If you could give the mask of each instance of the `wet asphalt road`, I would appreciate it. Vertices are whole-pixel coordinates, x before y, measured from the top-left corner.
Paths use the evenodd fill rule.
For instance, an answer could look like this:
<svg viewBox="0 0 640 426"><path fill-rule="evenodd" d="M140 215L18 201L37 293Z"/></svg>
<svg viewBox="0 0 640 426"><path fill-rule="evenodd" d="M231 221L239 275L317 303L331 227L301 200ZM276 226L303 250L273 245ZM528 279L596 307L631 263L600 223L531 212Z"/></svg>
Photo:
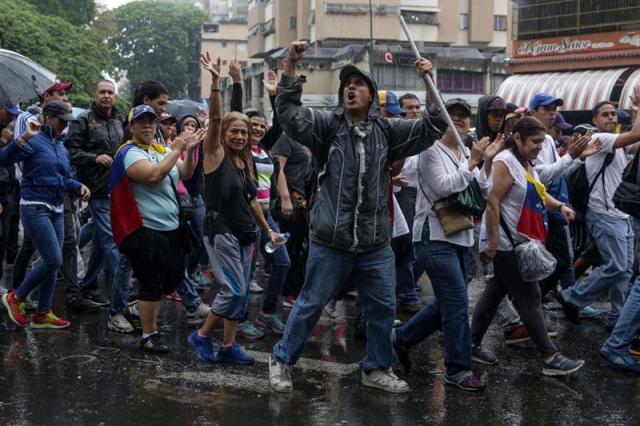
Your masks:
<svg viewBox="0 0 640 426"><path fill-rule="evenodd" d="M409 375L401 373L413 390L407 395L392 395L361 387L357 363L364 353L364 342L353 339L353 299L339 304L340 318L333 321L323 316L294 373L294 393L288 396L268 391L267 357L277 337L270 335L258 342L240 341L258 359L254 366L208 365L197 362L185 341L192 329L186 323L186 314L180 303L166 301L161 316L161 330L173 350L166 356L147 355L138 349L139 334L123 335L107 331L107 309L94 314L64 313L73 325L66 331L46 331L18 330L8 319L5 311L0 313L0 425L263 425L360 425L470 424L513 425L635 425L639 425L640 376L612 370L598 359L598 350L606 335L602 319L584 321L578 328L560 320L558 343L566 354L586 359L586 366L571 378L548 378L540 375L541 363L533 346L506 347L498 326L493 324L485 340L485 347L495 352L500 360L497 366L473 368L489 386L482 394L470 394L445 386L441 333L433 336L412 351L414 368ZM471 297L475 300L483 284L477 279L471 287ZM259 307L260 295L251 295L254 311ZM59 295L56 299L57 312L64 312L63 301ZM556 306L552 306L551 316L562 317ZM213 293L205 292L205 301L210 302ZM214 337L222 337L219 329Z"/></svg>

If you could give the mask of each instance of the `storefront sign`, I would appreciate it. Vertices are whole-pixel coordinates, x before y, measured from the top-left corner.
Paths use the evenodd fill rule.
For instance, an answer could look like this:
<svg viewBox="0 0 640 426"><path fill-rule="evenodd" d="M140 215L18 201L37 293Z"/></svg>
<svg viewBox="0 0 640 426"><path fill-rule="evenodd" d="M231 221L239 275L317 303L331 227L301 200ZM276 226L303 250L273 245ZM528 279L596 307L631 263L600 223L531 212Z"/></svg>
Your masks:
<svg viewBox="0 0 640 426"><path fill-rule="evenodd" d="M640 49L640 32L631 32L618 32L584 35L527 40L515 41L513 48L513 54L514 58L520 58L546 56L553 56L566 54L585 53L589 53L601 51Z"/></svg>

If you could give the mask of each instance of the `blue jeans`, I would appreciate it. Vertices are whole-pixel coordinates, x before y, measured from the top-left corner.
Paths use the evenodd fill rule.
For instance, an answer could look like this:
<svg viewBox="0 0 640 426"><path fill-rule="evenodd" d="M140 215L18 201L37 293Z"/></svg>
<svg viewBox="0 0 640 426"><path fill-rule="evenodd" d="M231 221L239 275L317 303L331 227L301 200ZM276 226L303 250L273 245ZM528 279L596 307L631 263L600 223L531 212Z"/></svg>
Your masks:
<svg viewBox="0 0 640 426"><path fill-rule="evenodd" d="M613 351L621 354L628 355L629 346L636 336L637 331L640 327L640 276L636 280L626 300L621 313L610 336L604 345Z"/></svg>
<svg viewBox="0 0 640 426"><path fill-rule="evenodd" d="M188 312L195 312L202 301L202 300L196 289L194 284L189 277L189 276L185 270L185 275L182 282L176 289L182 299L182 303Z"/></svg>
<svg viewBox="0 0 640 426"><path fill-rule="evenodd" d="M581 308L592 304L599 298L608 293L611 306L608 312L606 323L610 327L616 323L624 304L626 291L632 272L633 261L634 239L633 233L629 219L618 218L598 213L588 210L586 216L587 224L604 262L593 270L589 276L582 280L577 282L575 286L562 291L562 295L565 300Z"/></svg>
<svg viewBox="0 0 640 426"><path fill-rule="evenodd" d="M434 290L435 298L406 323L395 330L396 344L406 347L411 347L423 341L441 327L444 333L445 357L445 365L447 369L447 375L457 380L461 379L471 374L471 345L468 314L468 304L467 277L471 259L471 253L469 248L442 241L428 241L428 227L424 226L427 231L426 239L423 230L423 240L415 244L417 261L423 266L428 275Z"/></svg>
<svg viewBox="0 0 640 426"><path fill-rule="evenodd" d="M188 260L187 269L190 276L195 272L197 266L206 267L208 264L208 256L204 246L203 236L204 230L204 223L206 212L206 208L202 196L199 194L192 197L193 204L194 208L193 217L191 221L192 228L194 231L200 243L200 248L190 255Z"/></svg>
<svg viewBox="0 0 640 426"><path fill-rule="evenodd" d="M92 221L94 224L93 245L93 249L86 273L80 285L82 293L88 293L97 289L97 279L102 265L113 278L119 261L119 253L114 242L110 222L110 211L109 198L98 198L89 200L89 205L92 215Z"/></svg>
<svg viewBox="0 0 640 426"><path fill-rule="evenodd" d="M319 244L312 241L310 243L305 282L287 321L283 338L274 346L273 355L278 361L291 365L296 363L321 314L324 307L330 299L336 296L351 276L356 285L361 302L367 314L367 354L360 364L365 373L377 369L387 369L391 365L393 356L391 336L395 313L395 273L393 252L388 245L380 249L364 253L353 253Z"/></svg>
<svg viewBox="0 0 640 426"><path fill-rule="evenodd" d="M132 288L131 278L133 273L131 265L124 254L120 253L119 256L117 268L113 278L112 287L112 294L110 310L110 315L120 314L124 312L128 305L129 292Z"/></svg>
<svg viewBox="0 0 640 426"><path fill-rule="evenodd" d="M285 244L271 254L266 254L270 259L272 267L271 273L264 297L262 312L269 314L275 313L278 298L282 295L287 276L291 263ZM269 226L275 233L280 233L280 229L279 225L273 218L268 209L264 209L263 212ZM268 234L263 230L258 235L258 239L256 243L257 252L260 253L261 249L268 241ZM252 273L255 268L253 264Z"/></svg>
<svg viewBox="0 0 640 426"><path fill-rule="evenodd" d="M416 280L414 276L414 265L416 261L412 239L412 233L394 238L391 242L391 247L394 251L396 275L396 297L399 304L412 305L420 302L417 292L416 285Z"/></svg>
<svg viewBox="0 0 640 426"><path fill-rule="evenodd" d="M21 205L20 210L21 220L26 231L30 236L32 241L42 260L28 273L16 291L17 297L23 300L38 286L40 293L37 312L41 314L50 311L56 284L56 274L62 263L62 248L64 236L64 216L62 212L58 213L54 212L42 205Z"/></svg>

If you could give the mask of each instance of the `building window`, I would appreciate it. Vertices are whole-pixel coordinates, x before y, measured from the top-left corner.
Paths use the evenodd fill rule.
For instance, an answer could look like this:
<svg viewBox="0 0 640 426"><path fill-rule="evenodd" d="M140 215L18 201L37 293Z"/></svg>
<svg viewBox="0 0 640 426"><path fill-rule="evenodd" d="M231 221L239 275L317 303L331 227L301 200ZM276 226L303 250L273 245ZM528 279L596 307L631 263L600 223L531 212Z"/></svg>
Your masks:
<svg viewBox="0 0 640 426"><path fill-rule="evenodd" d="M494 30L497 31L507 31L507 16L505 15L494 15Z"/></svg>
<svg viewBox="0 0 640 426"><path fill-rule="evenodd" d="M290 16L290 29L297 29L297 17L295 16Z"/></svg>
<svg viewBox="0 0 640 426"><path fill-rule="evenodd" d="M434 12L412 11L408 10L403 10L401 13L407 24L430 25L438 25L438 21L437 14Z"/></svg>
<svg viewBox="0 0 640 426"><path fill-rule="evenodd" d="M217 24L204 24L202 27L203 32L208 33L218 33L219 31L219 25Z"/></svg>
<svg viewBox="0 0 640 426"><path fill-rule="evenodd" d="M223 48L227 47L227 42L225 41L224 40L221 44Z"/></svg>
<svg viewBox="0 0 640 426"><path fill-rule="evenodd" d="M439 90L444 93L484 94L484 74L480 73L464 71L440 69L437 72L437 85Z"/></svg>
<svg viewBox="0 0 640 426"><path fill-rule="evenodd" d="M458 29L462 31L467 30L468 30L469 25L468 24L468 14L459 14L458 27Z"/></svg>

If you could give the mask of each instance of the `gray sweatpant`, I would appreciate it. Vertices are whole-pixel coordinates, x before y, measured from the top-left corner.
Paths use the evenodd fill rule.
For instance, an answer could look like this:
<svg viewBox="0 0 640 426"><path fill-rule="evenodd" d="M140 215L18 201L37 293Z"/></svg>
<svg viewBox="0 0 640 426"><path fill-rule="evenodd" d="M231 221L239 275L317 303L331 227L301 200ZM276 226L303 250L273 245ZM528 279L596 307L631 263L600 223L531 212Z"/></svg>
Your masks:
<svg viewBox="0 0 640 426"><path fill-rule="evenodd" d="M251 263L253 251L253 244L241 245L236 237L231 234L219 234L214 236L213 245L208 237L204 237L205 248L209 257L212 271L215 280L220 286L211 307L213 313L224 318L234 320L242 320L246 315L249 298L249 287Z"/></svg>

